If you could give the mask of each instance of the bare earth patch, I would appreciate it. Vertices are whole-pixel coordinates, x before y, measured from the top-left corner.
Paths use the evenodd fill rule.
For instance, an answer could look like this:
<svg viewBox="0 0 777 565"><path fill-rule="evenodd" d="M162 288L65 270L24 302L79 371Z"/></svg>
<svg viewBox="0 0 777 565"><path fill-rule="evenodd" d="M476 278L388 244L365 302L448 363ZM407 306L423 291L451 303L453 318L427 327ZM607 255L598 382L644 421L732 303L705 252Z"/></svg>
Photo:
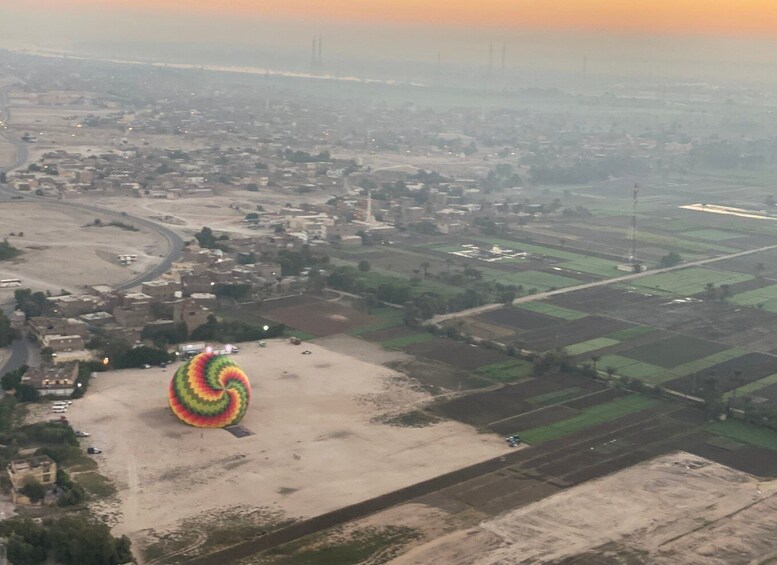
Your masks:
<svg viewBox="0 0 777 565"><path fill-rule="evenodd" d="M443 563L475 563L482 564L515 563L584 562L589 558L602 563L618 563L628 556L642 556L639 562L696 564L754 562L774 551L774 536L777 530L777 481L761 482L746 474L687 453L676 453L652 460L600 479L588 482L484 522L478 527L460 530L414 548L393 562L400 564Z"/></svg>
<svg viewBox="0 0 777 565"><path fill-rule="evenodd" d="M431 400L401 373L312 344L304 345L313 354L301 356L301 349L283 341L270 341L265 349L248 343L235 358L250 376L254 395L243 425L256 434L239 439L223 430L202 430L188 427L174 418L166 405L166 388L175 368L108 372L96 378L88 395L73 406L67 416L74 427L91 433L90 443L103 449L104 454L97 457L100 472L112 480L118 489L116 503L105 503L97 510L115 524L114 533L127 533L142 546L153 544L154 532L179 532L193 516L207 521L227 509L240 506L262 508L282 521L312 516L353 503L507 452L502 440L495 435L481 434L465 425L444 420L428 427L403 427L384 423L378 420L398 416Z"/></svg>

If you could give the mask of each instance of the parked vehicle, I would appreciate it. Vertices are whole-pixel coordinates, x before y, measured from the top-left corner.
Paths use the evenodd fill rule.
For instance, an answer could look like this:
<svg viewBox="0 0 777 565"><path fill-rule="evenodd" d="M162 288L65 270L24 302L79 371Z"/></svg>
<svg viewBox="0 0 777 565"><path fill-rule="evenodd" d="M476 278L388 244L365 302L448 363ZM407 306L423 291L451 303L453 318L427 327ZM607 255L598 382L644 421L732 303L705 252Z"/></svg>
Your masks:
<svg viewBox="0 0 777 565"><path fill-rule="evenodd" d="M81 431L76 431L74 432L76 437L80 437L83 438L88 437L91 435L89 433Z"/></svg>
<svg viewBox="0 0 777 565"><path fill-rule="evenodd" d="M102 450L98 448L94 447L88 447L87 449L87 453L90 454L101 454L102 452Z"/></svg>

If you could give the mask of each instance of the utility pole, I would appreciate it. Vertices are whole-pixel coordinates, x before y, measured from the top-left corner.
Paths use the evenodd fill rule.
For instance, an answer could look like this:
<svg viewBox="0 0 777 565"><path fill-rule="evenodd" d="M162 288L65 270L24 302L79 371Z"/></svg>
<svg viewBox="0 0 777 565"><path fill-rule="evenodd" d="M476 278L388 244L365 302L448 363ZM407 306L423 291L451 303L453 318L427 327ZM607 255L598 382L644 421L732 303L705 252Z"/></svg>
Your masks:
<svg viewBox="0 0 777 565"><path fill-rule="evenodd" d="M636 209L638 201L638 197L640 188L638 184L635 184L633 188L633 202L632 225L632 242L631 259L632 265L637 266L636 245L637 239L637 220Z"/></svg>

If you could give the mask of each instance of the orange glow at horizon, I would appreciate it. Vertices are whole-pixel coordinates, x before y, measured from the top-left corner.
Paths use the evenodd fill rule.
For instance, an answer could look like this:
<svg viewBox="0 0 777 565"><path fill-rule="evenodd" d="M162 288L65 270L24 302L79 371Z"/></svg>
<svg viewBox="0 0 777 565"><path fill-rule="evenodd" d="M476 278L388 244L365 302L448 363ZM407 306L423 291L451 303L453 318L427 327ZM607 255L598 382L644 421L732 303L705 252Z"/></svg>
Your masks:
<svg viewBox="0 0 777 565"><path fill-rule="evenodd" d="M777 1L773 0L328 0L324 2L320 0L27 0L19 6L45 8L51 10L86 7L104 12L113 9L126 9L136 11L173 11L182 15L209 14L246 17L264 17L372 23L397 23L469 26L495 26L503 28L601 30L617 32L641 31L664 33L704 33L777 35Z"/></svg>

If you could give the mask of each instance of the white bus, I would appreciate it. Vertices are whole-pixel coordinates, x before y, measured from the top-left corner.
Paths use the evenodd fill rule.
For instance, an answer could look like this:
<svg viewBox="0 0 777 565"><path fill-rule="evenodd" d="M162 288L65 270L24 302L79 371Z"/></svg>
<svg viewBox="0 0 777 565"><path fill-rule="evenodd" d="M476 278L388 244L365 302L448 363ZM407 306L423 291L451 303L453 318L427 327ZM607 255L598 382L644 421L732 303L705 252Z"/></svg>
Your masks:
<svg viewBox="0 0 777 565"><path fill-rule="evenodd" d="M22 281L19 279L0 279L0 288L4 288L19 287L22 285Z"/></svg>

